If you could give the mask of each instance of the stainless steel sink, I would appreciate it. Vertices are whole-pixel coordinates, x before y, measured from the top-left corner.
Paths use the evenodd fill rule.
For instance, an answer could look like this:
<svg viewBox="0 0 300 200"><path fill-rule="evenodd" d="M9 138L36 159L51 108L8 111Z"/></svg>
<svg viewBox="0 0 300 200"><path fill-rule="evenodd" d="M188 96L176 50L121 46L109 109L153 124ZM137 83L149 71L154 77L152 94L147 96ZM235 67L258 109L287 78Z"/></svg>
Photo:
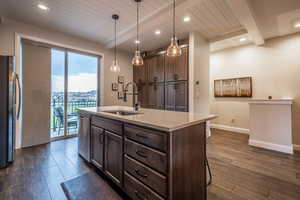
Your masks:
<svg viewBox="0 0 300 200"><path fill-rule="evenodd" d="M102 111L104 112L112 114L120 115L125 116L134 115L141 114L143 114L139 112L127 111L119 110L116 110L112 111Z"/></svg>

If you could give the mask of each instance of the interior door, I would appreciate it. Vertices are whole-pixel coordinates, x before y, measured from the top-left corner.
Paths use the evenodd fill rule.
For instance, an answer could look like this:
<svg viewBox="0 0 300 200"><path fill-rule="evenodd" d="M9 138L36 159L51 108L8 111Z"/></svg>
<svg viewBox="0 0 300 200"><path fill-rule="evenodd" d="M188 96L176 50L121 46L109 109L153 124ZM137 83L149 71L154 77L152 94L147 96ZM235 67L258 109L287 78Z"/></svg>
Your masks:
<svg viewBox="0 0 300 200"><path fill-rule="evenodd" d="M22 128L22 146L24 147L41 144L49 142L50 138L49 129L50 131L50 101L51 93L50 95L51 75L51 49L47 47L43 46L39 44L35 44L28 41L22 41L22 73L23 83Z"/></svg>

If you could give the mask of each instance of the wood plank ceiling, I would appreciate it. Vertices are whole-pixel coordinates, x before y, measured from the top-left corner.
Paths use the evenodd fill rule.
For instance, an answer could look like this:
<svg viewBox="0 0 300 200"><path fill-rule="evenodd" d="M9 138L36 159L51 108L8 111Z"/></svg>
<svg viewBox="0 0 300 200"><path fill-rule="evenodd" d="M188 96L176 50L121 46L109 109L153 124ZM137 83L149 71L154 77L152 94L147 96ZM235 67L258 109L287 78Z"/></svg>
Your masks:
<svg viewBox="0 0 300 200"><path fill-rule="evenodd" d="M176 17L176 30L178 38L187 38L189 32L196 31L200 33L205 39L210 40L216 40L223 37L225 35L238 32L246 32L242 25L240 24L238 20L233 14L231 10L227 5L224 0L199 0L193 4L188 1L177 6ZM144 50L149 50L154 49L160 47L169 43L172 33L172 12L170 9L168 12L164 13L158 17L155 23L149 24L145 24L141 26L141 48ZM133 51L134 49L134 43L135 39L133 37L122 44L121 45L121 49ZM191 18L191 22L183 22L183 18L187 16ZM155 30L160 30L161 34L158 36L154 35Z"/></svg>
<svg viewBox="0 0 300 200"><path fill-rule="evenodd" d="M128 26L136 24L136 13L135 2L132 0L87 0L89 1L81 0L45 0L41 1L33 0L10 0L4 2L7 12L5 13L6 17L19 21L31 24L38 26L56 30L102 43L105 43L111 40L113 35L113 21L110 16L115 13L120 14L119 28L118 26L119 31L124 31ZM141 16L146 16L162 6L169 3L172 0L145 0L143 3L143 7L141 11ZM36 7L39 2L41 2L45 5L50 8L48 12L44 12Z"/></svg>
<svg viewBox="0 0 300 200"><path fill-rule="evenodd" d="M36 8L39 1L33 0L10 0L3 3L6 11L5 16L9 18L38 26L60 31L104 44L109 44L113 38L113 22L111 18L112 13L116 13L121 15L118 28L120 37L125 36L125 40L120 43L121 50L129 51L133 51L134 47L136 18L136 3L132 0L91 0L87 1L77 0L46 0L42 1L44 5L48 6L50 10L45 12ZM230 9L226 4L224 0L177 0L177 34L179 38L187 38L190 31L199 31L205 38L210 40L231 32L239 31L243 29L242 25L238 21L232 13ZM156 48L169 43L172 29L172 0L144 0L141 5L141 42L142 49L147 50ZM188 23L183 23L182 17L189 16L193 19ZM153 32L158 29L162 32L158 37Z"/></svg>
<svg viewBox="0 0 300 200"><path fill-rule="evenodd" d="M212 46L218 46L218 49L236 45L238 38L244 36L248 38L248 42L252 41L259 45L263 44L265 38L292 33L297 31L291 27L291 21L300 18L299 10L300 4L298 0L276 0L176 0L177 37L180 39L187 38L189 33L193 31L197 31L206 39L212 42ZM100 43L109 48L113 47L113 21L110 16L115 13L120 15L118 30L118 45L123 50L133 52L135 47L134 43L136 34L136 3L132 0L40 0L0 0L0 15L14 20L66 33ZM172 33L172 0L143 0L141 6L141 46L142 50L147 50L154 49L169 44ZM42 3L51 9L46 12L37 8L37 3ZM183 17L190 16L191 21L187 23L183 22ZM160 30L162 34L158 35L153 34L156 30ZM234 39L229 41L230 36Z"/></svg>

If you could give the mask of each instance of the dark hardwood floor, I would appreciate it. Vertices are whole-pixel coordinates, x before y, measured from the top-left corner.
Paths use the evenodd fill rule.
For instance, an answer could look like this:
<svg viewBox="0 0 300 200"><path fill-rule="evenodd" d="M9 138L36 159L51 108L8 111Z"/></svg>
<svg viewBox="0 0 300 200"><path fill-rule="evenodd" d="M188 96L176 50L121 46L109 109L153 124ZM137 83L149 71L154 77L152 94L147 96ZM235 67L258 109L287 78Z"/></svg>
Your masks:
<svg viewBox="0 0 300 200"><path fill-rule="evenodd" d="M285 154L253 147L247 145L248 141L248 135L234 133L218 130L213 130L213 135L209 138L207 148L207 155L212 169L213 177L213 183L208 189L208 199L211 200L227 199L234 200L288 200L300 200L300 179L299 175L300 171L300 154L289 155Z"/></svg>
<svg viewBox="0 0 300 200"><path fill-rule="evenodd" d="M217 130L213 130L213 135L208 139L207 152L213 175L213 183L208 189L208 200L219 200L223 199L240 200L256 200L265 199L272 200L300 200L300 154L289 155L247 146L247 136L242 134L233 133ZM66 199L59 183L88 172L93 169L87 166L85 162L77 155L77 138L73 138L54 142L48 144L16 151L16 159L13 165L8 168L0 170L0 199L7 200L62 200Z"/></svg>

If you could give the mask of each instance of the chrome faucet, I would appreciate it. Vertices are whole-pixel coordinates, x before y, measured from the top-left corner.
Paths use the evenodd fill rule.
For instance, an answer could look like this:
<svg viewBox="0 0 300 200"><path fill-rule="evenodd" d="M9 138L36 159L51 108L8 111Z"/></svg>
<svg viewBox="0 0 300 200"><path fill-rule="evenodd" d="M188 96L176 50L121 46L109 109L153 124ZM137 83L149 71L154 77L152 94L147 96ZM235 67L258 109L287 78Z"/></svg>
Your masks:
<svg viewBox="0 0 300 200"><path fill-rule="evenodd" d="M124 90L124 101L127 102L127 95L131 95L133 96L132 101L134 102L132 102L134 110L137 111L138 111L139 107L138 100L138 88L135 82L132 81L132 82L127 83ZM129 86L132 85L132 93L127 92L129 91Z"/></svg>

